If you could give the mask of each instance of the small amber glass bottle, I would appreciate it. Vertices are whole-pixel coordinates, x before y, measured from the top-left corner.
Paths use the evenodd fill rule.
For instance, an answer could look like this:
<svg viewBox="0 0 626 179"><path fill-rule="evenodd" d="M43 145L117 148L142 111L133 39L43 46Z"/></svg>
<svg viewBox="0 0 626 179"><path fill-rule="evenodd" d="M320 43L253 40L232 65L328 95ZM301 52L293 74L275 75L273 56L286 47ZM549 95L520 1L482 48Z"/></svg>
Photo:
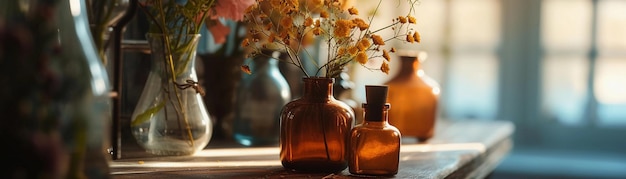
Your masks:
<svg viewBox="0 0 626 179"><path fill-rule="evenodd" d="M366 96L367 103L363 103L364 114L365 118L363 123L356 126L351 130L350 143L349 147L350 153L348 163L350 173L360 175L394 175L398 172L401 137L400 131L395 127L388 123L388 111L390 108L390 104L386 103L387 91L387 86L382 86L368 85L366 88Z"/></svg>

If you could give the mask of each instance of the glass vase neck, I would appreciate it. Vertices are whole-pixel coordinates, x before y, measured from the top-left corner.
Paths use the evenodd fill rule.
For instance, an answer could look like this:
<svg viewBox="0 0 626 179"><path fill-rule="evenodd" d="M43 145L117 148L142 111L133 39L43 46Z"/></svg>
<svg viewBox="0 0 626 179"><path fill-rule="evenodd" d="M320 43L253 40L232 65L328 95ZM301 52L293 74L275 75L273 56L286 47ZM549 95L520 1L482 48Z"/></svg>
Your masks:
<svg viewBox="0 0 626 179"><path fill-rule="evenodd" d="M401 59L402 63L399 73L401 74L412 73L416 73L420 68L420 62L417 57L411 56L402 56Z"/></svg>
<svg viewBox="0 0 626 179"><path fill-rule="evenodd" d="M304 83L304 87L303 94L302 98L314 101L323 101L334 100L333 93L333 84L335 80L334 78L320 77L307 77L303 78Z"/></svg>
<svg viewBox="0 0 626 179"><path fill-rule="evenodd" d="M152 69L160 71L167 70L171 70L173 64L176 76L180 76L183 71L192 72L194 69L197 45L199 39L201 35L199 34L173 34L167 35L156 33L147 33L146 35L151 52L153 68ZM174 63L170 64L170 59Z"/></svg>
<svg viewBox="0 0 626 179"><path fill-rule="evenodd" d="M254 63L253 64L255 68L271 67L275 67L278 68L278 63L277 56L279 55L272 55L270 56L258 56L258 57L254 59Z"/></svg>

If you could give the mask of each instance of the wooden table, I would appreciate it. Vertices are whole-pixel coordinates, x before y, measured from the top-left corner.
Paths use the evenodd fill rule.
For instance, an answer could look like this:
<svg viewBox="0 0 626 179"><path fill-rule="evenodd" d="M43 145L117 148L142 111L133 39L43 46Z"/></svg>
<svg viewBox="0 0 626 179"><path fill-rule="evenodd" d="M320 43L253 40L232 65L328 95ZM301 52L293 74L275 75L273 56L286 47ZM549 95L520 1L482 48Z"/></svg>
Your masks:
<svg viewBox="0 0 626 179"><path fill-rule="evenodd" d="M486 178L513 147L511 136L515 130L512 123L505 121L482 121L472 120L456 121L440 120L437 124L436 133L434 137L426 142L419 143L413 138L402 138L400 169L395 178ZM339 173L300 173L284 169L280 164L278 147L213 147L209 147L193 156L165 157L152 157L128 158L115 160L110 163L113 178L148 178L152 179L167 178L232 178L236 179L259 178L361 178L365 176L355 176L350 174L347 169Z"/></svg>

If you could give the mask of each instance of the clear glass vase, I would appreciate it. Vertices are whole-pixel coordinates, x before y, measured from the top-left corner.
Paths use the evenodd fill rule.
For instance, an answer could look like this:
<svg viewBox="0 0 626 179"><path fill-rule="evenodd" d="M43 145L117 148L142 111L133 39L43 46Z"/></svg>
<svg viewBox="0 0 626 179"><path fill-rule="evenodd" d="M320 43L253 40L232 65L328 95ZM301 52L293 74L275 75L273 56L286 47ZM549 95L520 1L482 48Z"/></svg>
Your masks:
<svg viewBox="0 0 626 179"><path fill-rule="evenodd" d="M303 96L286 104L283 108L280 118L280 157L283 167L299 171L312 172L336 172L344 170L348 165L348 157L349 151L347 147L351 128L354 126L354 113L352 108L343 102L336 100L333 96L333 87L334 79L321 77L308 77L303 79L304 83Z"/></svg>
<svg viewBox="0 0 626 179"><path fill-rule="evenodd" d="M233 123L233 137L239 143L246 146L273 145L278 144L280 127L279 119L281 108L291 100L290 88L287 82L278 69L278 57L280 53L277 51L264 51L265 55L258 56L252 59L251 66L252 74L244 76L240 84L237 94L237 100L235 108L235 117Z"/></svg>
<svg viewBox="0 0 626 179"><path fill-rule="evenodd" d="M212 123L202 99L203 89L199 86L195 66L196 50L199 34L189 35L173 35L167 36L160 34L146 34L151 50L151 69L138 103L133 112L131 124L131 131L139 145L149 153L157 155L191 155L205 147L210 140L212 132Z"/></svg>

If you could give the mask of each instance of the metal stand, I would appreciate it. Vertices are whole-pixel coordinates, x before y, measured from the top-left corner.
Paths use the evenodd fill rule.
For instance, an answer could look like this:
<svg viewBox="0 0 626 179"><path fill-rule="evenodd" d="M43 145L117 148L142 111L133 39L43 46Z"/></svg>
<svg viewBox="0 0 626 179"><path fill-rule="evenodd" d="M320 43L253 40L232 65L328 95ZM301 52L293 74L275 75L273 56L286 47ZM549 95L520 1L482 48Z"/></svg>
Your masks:
<svg viewBox="0 0 626 179"><path fill-rule="evenodd" d="M122 92L123 70L122 47L123 31L125 27L130 21L134 17L137 10L138 4L137 0L130 0L128 9L124 16L120 19L116 25L112 26L113 30L112 34L113 40L113 59L114 63L113 72L113 91L117 94L113 99L112 127L111 135L111 139L112 151L111 150L112 159L120 159L122 154L121 150L122 146L121 139L122 135L121 134L121 100L123 95Z"/></svg>

